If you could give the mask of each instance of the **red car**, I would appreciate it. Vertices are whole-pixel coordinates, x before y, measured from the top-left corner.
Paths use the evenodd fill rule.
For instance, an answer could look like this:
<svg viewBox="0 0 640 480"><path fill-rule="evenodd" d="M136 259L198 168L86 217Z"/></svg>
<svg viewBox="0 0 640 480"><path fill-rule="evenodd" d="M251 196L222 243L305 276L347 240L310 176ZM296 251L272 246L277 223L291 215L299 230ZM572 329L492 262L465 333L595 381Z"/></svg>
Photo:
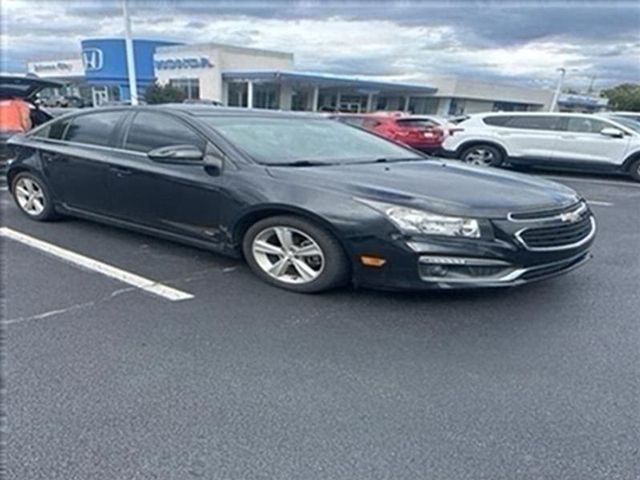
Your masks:
<svg viewBox="0 0 640 480"><path fill-rule="evenodd" d="M340 121L372 131L385 137L407 145L418 150L429 153L438 152L447 133L447 121L435 117L411 115L400 113L383 112L381 113L359 114L340 114L332 117Z"/></svg>

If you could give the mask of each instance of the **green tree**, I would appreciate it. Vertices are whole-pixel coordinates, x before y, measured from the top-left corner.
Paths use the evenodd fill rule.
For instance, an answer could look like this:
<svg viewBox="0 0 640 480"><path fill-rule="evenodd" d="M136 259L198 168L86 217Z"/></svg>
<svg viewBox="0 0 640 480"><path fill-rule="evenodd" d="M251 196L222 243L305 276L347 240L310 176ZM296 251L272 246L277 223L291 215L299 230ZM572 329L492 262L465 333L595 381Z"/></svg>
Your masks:
<svg viewBox="0 0 640 480"><path fill-rule="evenodd" d="M145 101L149 104L176 103L182 102L187 96L179 89L168 84L166 85L160 85L155 83L146 89L145 94Z"/></svg>
<svg viewBox="0 0 640 480"><path fill-rule="evenodd" d="M602 96L609 99L609 107L614 110L625 111L640 111L640 84L624 83L603 91Z"/></svg>

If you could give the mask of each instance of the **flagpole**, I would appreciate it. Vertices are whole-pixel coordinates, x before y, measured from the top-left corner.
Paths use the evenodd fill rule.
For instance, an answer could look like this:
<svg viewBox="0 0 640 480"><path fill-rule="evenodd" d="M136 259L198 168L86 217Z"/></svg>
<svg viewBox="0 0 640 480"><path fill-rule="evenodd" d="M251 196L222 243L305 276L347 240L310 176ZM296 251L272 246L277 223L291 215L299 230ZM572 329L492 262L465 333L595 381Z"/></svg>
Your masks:
<svg viewBox="0 0 640 480"><path fill-rule="evenodd" d="M125 27L125 40L127 64L130 95L131 106L138 105L137 80L136 76L134 51L131 30L131 23L129 15L128 4L128 0L122 0L122 4Z"/></svg>

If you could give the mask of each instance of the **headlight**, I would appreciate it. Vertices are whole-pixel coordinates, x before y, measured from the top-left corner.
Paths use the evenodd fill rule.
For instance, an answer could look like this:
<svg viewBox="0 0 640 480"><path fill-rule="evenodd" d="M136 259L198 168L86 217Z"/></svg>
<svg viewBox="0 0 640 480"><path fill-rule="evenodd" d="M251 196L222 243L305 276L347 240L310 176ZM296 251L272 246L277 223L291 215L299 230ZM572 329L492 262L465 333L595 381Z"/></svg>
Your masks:
<svg viewBox="0 0 640 480"><path fill-rule="evenodd" d="M355 199L385 214L399 229L402 233L409 234L421 234L450 236L472 238L479 238L481 235L480 226L478 220L468 218L445 216L429 212L396 205L379 202L366 199L357 198Z"/></svg>

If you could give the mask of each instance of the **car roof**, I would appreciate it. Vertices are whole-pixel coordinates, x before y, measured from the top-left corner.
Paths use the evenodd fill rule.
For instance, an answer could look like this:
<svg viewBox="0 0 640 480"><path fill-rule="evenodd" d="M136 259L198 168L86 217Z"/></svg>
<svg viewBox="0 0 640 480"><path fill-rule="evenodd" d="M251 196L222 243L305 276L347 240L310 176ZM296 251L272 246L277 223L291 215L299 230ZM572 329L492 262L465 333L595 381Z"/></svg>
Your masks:
<svg viewBox="0 0 640 480"><path fill-rule="evenodd" d="M234 116L284 118L301 118L328 119L327 115L319 112L306 112L286 111L262 109L249 109L242 107L213 107L209 105L195 104L170 103L166 104L162 104L131 106L126 105L116 106L98 107L78 110L70 115L81 115L90 113L121 111L146 111L174 113L195 117L208 116Z"/></svg>
<svg viewBox="0 0 640 480"><path fill-rule="evenodd" d="M37 93L46 88L58 88L64 85L59 82L42 79L34 76L12 75L4 74L0 76L0 98L20 98L28 100L34 98Z"/></svg>
<svg viewBox="0 0 640 480"><path fill-rule="evenodd" d="M596 117L604 113L593 113L571 112L564 112L526 111L528 112L519 111L515 112L503 111L501 112L497 111L495 112L487 112L474 114L470 114L470 118L476 117L481 118L489 116L562 116L566 117L577 116L583 116Z"/></svg>

